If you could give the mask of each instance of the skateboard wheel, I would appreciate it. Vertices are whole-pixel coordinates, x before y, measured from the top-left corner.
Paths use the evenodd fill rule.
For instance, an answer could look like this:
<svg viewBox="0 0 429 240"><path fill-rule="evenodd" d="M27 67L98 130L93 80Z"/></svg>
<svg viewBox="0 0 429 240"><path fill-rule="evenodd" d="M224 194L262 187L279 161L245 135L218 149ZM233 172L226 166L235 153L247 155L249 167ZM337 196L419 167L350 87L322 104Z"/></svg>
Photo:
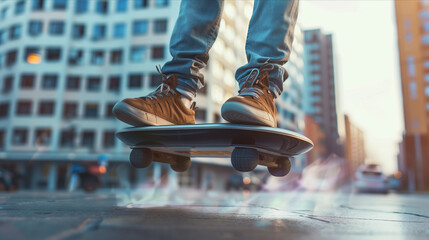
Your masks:
<svg viewBox="0 0 429 240"><path fill-rule="evenodd" d="M259 160L259 154L257 150L249 148L243 148L237 147L232 151L231 158L231 163L234 169L241 172L248 172L253 170L257 167Z"/></svg>
<svg viewBox="0 0 429 240"><path fill-rule="evenodd" d="M278 159L277 162L278 166L276 167L268 167L268 170L269 172L272 176L281 177L285 176L290 172L291 168L291 163L289 159L290 158L280 158L282 159Z"/></svg>
<svg viewBox="0 0 429 240"><path fill-rule="evenodd" d="M149 166L151 164L153 156L152 151L149 149L139 149L137 148L132 150L130 154L130 163L133 167L138 168L145 168Z"/></svg>
<svg viewBox="0 0 429 240"><path fill-rule="evenodd" d="M189 157L178 157L175 159L175 163L171 164L170 166L174 171L179 172L184 172L189 169L191 165L191 161Z"/></svg>

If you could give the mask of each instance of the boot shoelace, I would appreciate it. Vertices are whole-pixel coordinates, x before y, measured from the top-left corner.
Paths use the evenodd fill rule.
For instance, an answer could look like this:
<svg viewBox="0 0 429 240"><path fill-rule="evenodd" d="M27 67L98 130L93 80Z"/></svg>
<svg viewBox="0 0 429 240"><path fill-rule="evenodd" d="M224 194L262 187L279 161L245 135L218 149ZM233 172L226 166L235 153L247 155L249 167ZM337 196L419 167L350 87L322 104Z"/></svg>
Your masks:
<svg viewBox="0 0 429 240"><path fill-rule="evenodd" d="M175 90L171 89L171 87L166 83L167 77L165 74L163 74L158 66L156 66L157 71L161 74L162 78L162 82L155 91L154 91L148 95L146 97L152 100L153 99L158 99L158 97L161 98L164 96L169 96L170 91L173 95L175 95L177 94Z"/></svg>
<svg viewBox="0 0 429 240"><path fill-rule="evenodd" d="M257 87L253 87L256 85L254 84L258 84L260 80L258 78L260 74L261 71L268 71L274 69L274 65L267 62L266 62L258 69L256 68L252 70L249 76L248 80L253 76L251 75L256 74L249 87L241 90L239 95L244 96L244 95L253 96L259 98L259 96L264 95L263 90ZM270 90L267 91L270 93Z"/></svg>

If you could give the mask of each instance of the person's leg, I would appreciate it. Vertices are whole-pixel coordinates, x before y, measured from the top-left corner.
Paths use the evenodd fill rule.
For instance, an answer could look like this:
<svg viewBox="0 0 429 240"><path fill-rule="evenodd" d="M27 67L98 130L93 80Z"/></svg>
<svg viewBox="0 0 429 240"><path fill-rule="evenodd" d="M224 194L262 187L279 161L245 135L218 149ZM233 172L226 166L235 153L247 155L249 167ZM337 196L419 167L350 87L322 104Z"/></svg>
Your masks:
<svg viewBox="0 0 429 240"><path fill-rule="evenodd" d="M253 12L250 22L249 27L246 44L246 52L248 63L240 68L236 71L236 78L239 83L241 88L254 68L259 68L266 62L273 64L273 69L269 71L270 87L276 97L281 94L283 87L283 82L288 76L286 70L283 66L288 60L291 52L295 26L298 13L299 0L275 0L269 1L255 0Z"/></svg>
<svg viewBox="0 0 429 240"><path fill-rule="evenodd" d="M199 70L207 64L208 60L208 53L216 38L218 33L223 5L223 0L182 0L179 15L170 42L170 51L173 59L165 64L161 71L163 80L159 87L153 92L146 96L134 98L127 98L122 100L115 104L112 111L116 118L124 122L134 126L195 124L195 103L191 101L196 96L196 91L204 85L203 77Z"/></svg>
<svg viewBox="0 0 429 240"><path fill-rule="evenodd" d="M291 52L294 30L298 9L298 0L275 0L269 1L255 0L254 8L252 17L250 21L248 34L246 44L246 51L248 63L240 68L236 71L236 78L240 85L239 95L229 99L222 105L222 117L231 123L252 124L262 125L276 127L277 123L276 119L277 113L274 100L283 91L283 82L287 77L286 69L282 66L288 61Z"/></svg>
<svg viewBox="0 0 429 240"><path fill-rule="evenodd" d="M216 39L218 32L223 6L223 0L182 0L180 8L180 12L171 37L170 44L170 52L173 58L162 67L162 72L167 75L175 74L178 78L177 90L181 93L186 95L191 98L195 97L197 90L204 86L204 77L199 71L206 66L209 58L209 51Z"/></svg>

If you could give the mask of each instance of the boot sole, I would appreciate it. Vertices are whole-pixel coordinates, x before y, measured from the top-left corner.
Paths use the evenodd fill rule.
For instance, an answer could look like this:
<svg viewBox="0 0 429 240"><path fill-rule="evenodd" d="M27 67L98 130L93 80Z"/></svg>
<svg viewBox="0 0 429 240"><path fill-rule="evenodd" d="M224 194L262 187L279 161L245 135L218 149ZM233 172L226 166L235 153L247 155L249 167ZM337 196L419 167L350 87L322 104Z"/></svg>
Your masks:
<svg viewBox="0 0 429 240"><path fill-rule="evenodd" d="M140 126L145 126L152 125L150 126L169 125L174 125L174 124L153 114L143 111L127 104L123 102L117 102L114 107L112 111L116 118L123 122L137 127Z"/></svg>
<svg viewBox="0 0 429 240"><path fill-rule="evenodd" d="M231 123L241 124L260 125L272 127L276 127L274 117L269 114L268 112L260 110L245 104L237 102L231 102L233 101L224 103L221 110L221 114L223 118L227 121Z"/></svg>

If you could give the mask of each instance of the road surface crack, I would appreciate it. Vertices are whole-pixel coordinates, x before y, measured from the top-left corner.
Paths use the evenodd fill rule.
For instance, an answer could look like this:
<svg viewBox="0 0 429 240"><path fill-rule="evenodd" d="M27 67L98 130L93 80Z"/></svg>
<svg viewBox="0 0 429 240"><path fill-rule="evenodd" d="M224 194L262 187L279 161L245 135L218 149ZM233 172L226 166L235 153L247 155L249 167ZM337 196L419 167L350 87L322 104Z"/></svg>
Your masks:
<svg viewBox="0 0 429 240"><path fill-rule="evenodd" d="M371 209L360 208L356 208L344 205L340 205L340 207L353 210L364 211L370 211L374 212L389 213L399 214L415 216L429 219L429 216L424 215L420 214L407 212L395 211L387 211Z"/></svg>
<svg viewBox="0 0 429 240"><path fill-rule="evenodd" d="M64 231L47 238L49 240L64 240L73 239L77 238L86 232L96 230L101 223L103 219L101 218L86 218L84 221L74 228L68 229Z"/></svg>

